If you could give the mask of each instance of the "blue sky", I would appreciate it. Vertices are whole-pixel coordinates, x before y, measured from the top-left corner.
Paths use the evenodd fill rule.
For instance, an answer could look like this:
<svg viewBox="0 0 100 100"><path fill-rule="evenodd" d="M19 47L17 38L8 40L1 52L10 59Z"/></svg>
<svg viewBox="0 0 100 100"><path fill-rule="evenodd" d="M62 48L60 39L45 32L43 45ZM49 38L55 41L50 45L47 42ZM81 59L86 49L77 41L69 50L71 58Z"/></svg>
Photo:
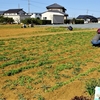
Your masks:
<svg viewBox="0 0 100 100"><path fill-rule="evenodd" d="M23 8L23 10L27 12L29 11L33 13L34 12L40 12L38 13L42 12L47 11L46 6L50 5L54 3L56 3L66 8L67 9L66 12L69 16L70 17L77 17L79 15L86 15L84 14L92 15L96 17L100 17L100 0L29 0L30 2L30 7L29 5L30 10L28 10L28 0L0 0L0 11L4 10L13 9L19 8Z"/></svg>

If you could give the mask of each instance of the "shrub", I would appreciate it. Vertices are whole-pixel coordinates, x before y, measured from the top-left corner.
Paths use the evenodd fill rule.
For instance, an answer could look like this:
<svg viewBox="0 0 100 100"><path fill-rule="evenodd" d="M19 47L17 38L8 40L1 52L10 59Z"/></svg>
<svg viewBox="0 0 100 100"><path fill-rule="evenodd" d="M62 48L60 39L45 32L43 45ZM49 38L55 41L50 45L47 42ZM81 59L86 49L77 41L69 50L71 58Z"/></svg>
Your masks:
<svg viewBox="0 0 100 100"><path fill-rule="evenodd" d="M35 18L26 18L25 20L21 20L22 23L27 24L32 24L32 23L37 25L41 25L42 23L43 22L39 19Z"/></svg>
<svg viewBox="0 0 100 100"><path fill-rule="evenodd" d="M9 23L10 24L14 22L13 18L11 18L0 16L0 23Z"/></svg>
<svg viewBox="0 0 100 100"><path fill-rule="evenodd" d="M75 24L84 24L84 20L75 19Z"/></svg>
<svg viewBox="0 0 100 100"><path fill-rule="evenodd" d="M42 20L42 25L51 24L51 20Z"/></svg>
<svg viewBox="0 0 100 100"><path fill-rule="evenodd" d="M72 21L69 19L65 20L64 21L65 24L70 24Z"/></svg>

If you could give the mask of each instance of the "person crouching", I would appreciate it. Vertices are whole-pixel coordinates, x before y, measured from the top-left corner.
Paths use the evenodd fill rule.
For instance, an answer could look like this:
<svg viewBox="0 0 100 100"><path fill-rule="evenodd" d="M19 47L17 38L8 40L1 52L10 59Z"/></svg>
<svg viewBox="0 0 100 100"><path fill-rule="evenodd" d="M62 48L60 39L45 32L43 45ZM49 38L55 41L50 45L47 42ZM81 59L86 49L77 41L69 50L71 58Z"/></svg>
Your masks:
<svg viewBox="0 0 100 100"><path fill-rule="evenodd" d="M93 45L94 46L100 46L100 27L97 31L97 33L93 38L91 41L91 42Z"/></svg>

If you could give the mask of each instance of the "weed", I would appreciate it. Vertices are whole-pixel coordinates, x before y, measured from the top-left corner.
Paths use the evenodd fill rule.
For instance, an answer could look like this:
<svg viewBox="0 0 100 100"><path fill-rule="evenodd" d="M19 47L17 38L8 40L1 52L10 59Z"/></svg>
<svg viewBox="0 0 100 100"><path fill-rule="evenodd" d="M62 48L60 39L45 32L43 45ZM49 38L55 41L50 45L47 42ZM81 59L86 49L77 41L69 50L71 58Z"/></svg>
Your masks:
<svg viewBox="0 0 100 100"><path fill-rule="evenodd" d="M79 73L82 69L78 67L74 68L74 69L72 73L76 75L79 74Z"/></svg>
<svg viewBox="0 0 100 100"><path fill-rule="evenodd" d="M32 98L36 98L38 100L45 100L45 98L39 94L40 95L36 95Z"/></svg>
<svg viewBox="0 0 100 100"><path fill-rule="evenodd" d="M42 77L46 75L47 73L47 72L43 70L44 71L40 71L36 73L40 76L38 77Z"/></svg>
<svg viewBox="0 0 100 100"><path fill-rule="evenodd" d="M43 80L36 80L38 81L34 82L35 85L41 83L42 83Z"/></svg>
<svg viewBox="0 0 100 100"><path fill-rule="evenodd" d="M2 40L0 40L0 44L1 46L6 44L5 43L3 40Z"/></svg>
<svg viewBox="0 0 100 100"><path fill-rule="evenodd" d="M18 100L27 100L24 96L23 94L19 94L18 96Z"/></svg>
<svg viewBox="0 0 100 100"><path fill-rule="evenodd" d="M40 87L43 89L44 93L45 92L51 87L47 85L44 85Z"/></svg>
<svg viewBox="0 0 100 100"><path fill-rule="evenodd" d="M96 86L100 86L100 79L93 79L95 78L91 79L87 81L85 86L86 90L87 91L89 95L93 96L95 93L95 88Z"/></svg>

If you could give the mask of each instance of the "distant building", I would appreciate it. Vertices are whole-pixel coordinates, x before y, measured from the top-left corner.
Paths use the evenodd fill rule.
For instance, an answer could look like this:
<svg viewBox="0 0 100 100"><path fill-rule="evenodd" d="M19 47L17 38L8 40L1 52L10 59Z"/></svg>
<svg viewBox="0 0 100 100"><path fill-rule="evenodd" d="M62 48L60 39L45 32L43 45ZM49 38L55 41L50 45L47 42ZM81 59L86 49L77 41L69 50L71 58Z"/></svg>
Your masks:
<svg viewBox="0 0 100 100"><path fill-rule="evenodd" d="M31 15L27 15L25 11L22 10L24 9L10 9L4 12L4 17L14 18L13 19L15 23L20 23L22 19L23 21L25 18L29 18L30 16Z"/></svg>
<svg viewBox="0 0 100 100"><path fill-rule="evenodd" d="M4 16L3 15L5 11L0 11L0 16Z"/></svg>
<svg viewBox="0 0 100 100"><path fill-rule="evenodd" d="M96 18L98 19L98 23L100 23L100 17Z"/></svg>
<svg viewBox="0 0 100 100"><path fill-rule="evenodd" d="M97 22L98 22L98 19L96 17L89 15L80 15L76 18L79 19L83 19L84 21L84 23Z"/></svg>
<svg viewBox="0 0 100 100"><path fill-rule="evenodd" d="M31 13L33 14L29 17L33 18L36 18L41 19L41 13Z"/></svg>
<svg viewBox="0 0 100 100"><path fill-rule="evenodd" d="M64 19L67 19L68 14L65 13L66 9L62 6L56 3L53 4L46 7L47 9L47 11L43 12L42 15L41 19L44 20L51 20L51 23L54 24L63 24L64 23Z"/></svg>

